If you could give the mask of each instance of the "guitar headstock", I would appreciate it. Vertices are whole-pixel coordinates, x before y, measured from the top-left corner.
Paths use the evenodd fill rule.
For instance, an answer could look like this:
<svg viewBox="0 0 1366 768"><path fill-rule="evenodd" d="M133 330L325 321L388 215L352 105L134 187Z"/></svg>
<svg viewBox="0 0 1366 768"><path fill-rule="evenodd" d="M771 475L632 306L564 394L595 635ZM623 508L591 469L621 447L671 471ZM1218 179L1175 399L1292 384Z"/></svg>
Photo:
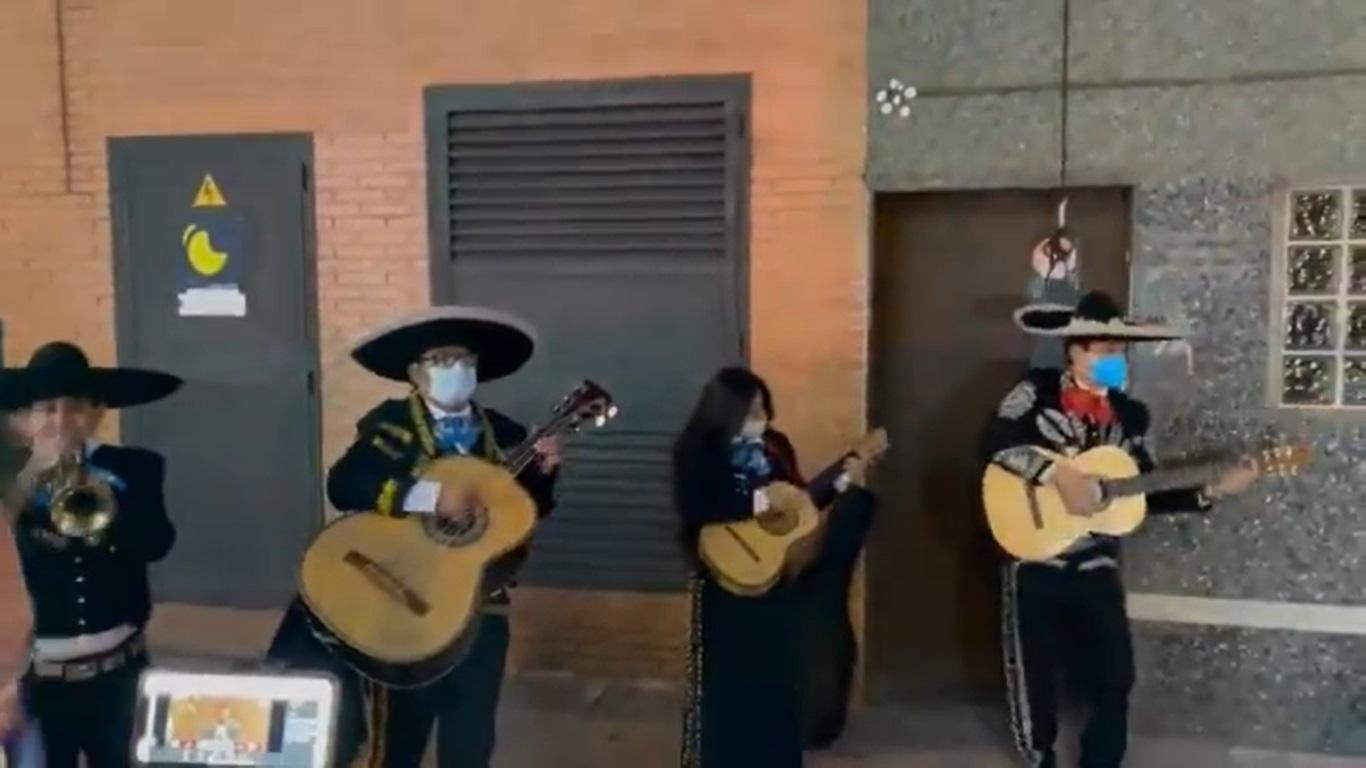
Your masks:
<svg viewBox="0 0 1366 768"><path fill-rule="evenodd" d="M1270 447L1251 454L1247 459L1252 468L1262 475L1277 476L1291 476L1299 473L1312 459L1313 451L1311 446L1303 444Z"/></svg>
<svg viewBox="0 0 1366 768"><path fill-rule="evenodd" d="M586 424L593 427L601 427L617 415L618 409L611 395L601 386L590 380L584 380L556 406L553 413L554 421L563 423L565 431L577 431Z"/></svg>

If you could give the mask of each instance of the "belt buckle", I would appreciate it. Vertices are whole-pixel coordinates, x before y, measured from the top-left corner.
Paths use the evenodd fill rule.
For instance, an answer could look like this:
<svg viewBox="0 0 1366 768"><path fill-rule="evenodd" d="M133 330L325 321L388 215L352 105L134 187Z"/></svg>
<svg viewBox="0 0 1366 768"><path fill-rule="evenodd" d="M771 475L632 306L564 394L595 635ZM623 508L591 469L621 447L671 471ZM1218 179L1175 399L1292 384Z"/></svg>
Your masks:
<svg viewBox="0 0 1366 768"><path fill-rule="evenodd" d="M93 678L99 674L101 665L99 661L88 661L86 662L68 664L63 671L62 677L69 682L75 682L88 680Z"/></svg>

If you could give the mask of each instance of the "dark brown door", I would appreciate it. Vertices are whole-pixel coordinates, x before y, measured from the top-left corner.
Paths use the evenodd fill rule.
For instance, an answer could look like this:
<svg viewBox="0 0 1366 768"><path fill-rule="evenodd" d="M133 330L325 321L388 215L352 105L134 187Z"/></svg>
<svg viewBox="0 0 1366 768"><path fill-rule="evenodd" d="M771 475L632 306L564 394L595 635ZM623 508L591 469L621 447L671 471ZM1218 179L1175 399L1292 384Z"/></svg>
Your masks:
<svg viewBox="0 0 1366 768"><path fill-rule="evenodd" d="M997 553L980 508L977 437L989 414L1027 365L1028 341L1013 325L1011 312L1024 301L1032 247L1051 231L1056 214L1056 196L1043 190L889 195L877 199L871 378L871 419L888 427L894 448L878 477L883 506L868 555L868 694L877 703L996 697L1000 689ZM1074 190L1069 197L1069 224L1080 240L1083 287L1109 290L1123 301L1127 298L1127 259L1130 240L1129 193L1121 189Z"/></svg>
<svg viewBox="0 0 1366 768"><path fill-rule="evenodd" d="M127 442L160 450L167 458L166 504L179 533L169 557L152 572L157 600L252 608L283 606L293 593L300 554L322 522L316 341L312 195L308 185L313 143L308 135L131 137L110 140L110 154L119 362L168 370L186 379L185 387L169 400L123 413L121 437Z"/></svg>

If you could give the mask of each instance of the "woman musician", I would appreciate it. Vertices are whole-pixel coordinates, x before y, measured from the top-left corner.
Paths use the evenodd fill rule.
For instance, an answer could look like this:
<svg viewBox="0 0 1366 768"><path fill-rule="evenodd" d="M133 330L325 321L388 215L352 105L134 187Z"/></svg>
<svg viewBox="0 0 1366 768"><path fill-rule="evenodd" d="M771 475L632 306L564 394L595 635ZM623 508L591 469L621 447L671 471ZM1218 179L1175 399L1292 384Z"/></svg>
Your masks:
<svg viewBox="0 0 1366 768"><path fill-rule="evenodd" d="M683 545L693 564L693 613L688 676L688 707L684 717L683 768L797 768L802 765L804 744L797 659L803 591L798 582L787 578L760 596L743 597L724 590L697 558L698 535L704 525L757 518L763 526L782 526L783 511L769 502L766 486L779 481L805 488L818 508L824 508L843 488L862 485L861 468L847 461L848 473L830 472L808 487L804 482L789 438L770 426L775 413L771 391L762 379L748 370L726 367L706 383L698 403L673 449L674 501L682 523ZM835 547L826 530L826 540L815 550L813 566Z"/></svg>

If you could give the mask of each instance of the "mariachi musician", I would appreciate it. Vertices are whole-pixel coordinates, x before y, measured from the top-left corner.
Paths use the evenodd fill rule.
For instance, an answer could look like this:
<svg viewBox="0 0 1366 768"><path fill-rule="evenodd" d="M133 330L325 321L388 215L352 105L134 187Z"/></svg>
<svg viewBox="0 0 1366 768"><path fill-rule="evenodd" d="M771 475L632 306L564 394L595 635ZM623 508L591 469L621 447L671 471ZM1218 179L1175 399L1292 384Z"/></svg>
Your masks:
<svg viewBox="0 0 1366 768"><path fill-rule="evenodd" d="M0 370L0 390L17 409L11 423L30 451L7 502L17 513L16 540L36 619L31 665L23 682L24 704L40 726L49 766L75 768L81 754L92 767L128 765L139 674L147 663L143 634L151 612L146 566L168 554L176 535L163 503L164 458L151 450L103 443L94 437L106 409L141 405L167 397L181 385L181 379L161 372L91 366L83 350L68 342L54 342L37 349L25 367Z"/></svg>
<svg viewBox="0 0 1366 768"><path fill-rule="evenodd" d="M497 460L501 452L522 442L528 434L523 426L473 400L477 384L510 376L531 359L536 334L524 320L500 311L477 307L449 306L430 309L378 330L357 344L351 355L363 368L385 379L407 383L412 390L403 398L385 400L359 420L354 443L329 471L327 486L329 501L342 513L371 513L397 517L412 514L436 514L456 521L470 513L466 500L434 483L417 479L423 466L439 457L465 455ZM468 653L455 669L428 687L392 690L360 678L339 661L313 632L306 611L298 601L288 611L269 655L294 666L325 666L342 680L343 700L336 755L337 765L351 765L365 742L360 764L399 768L419 766L435 720L439 765L481 768L490 765L495 741L495 715L509 640L508 593L501 588L487 598L485 614ZM561 445L552 436L535 444L538 457L518 478L543 516L552 510ZM519 562L523 553L515 553L510 560Z"/></svg>
<svg viewBox="0 0 1366 768"><path fill-rule="evenodd" d="M1060 670L1084 682L1083 693L1091 713L1081 738L1081 765L1098 768L1118 768L1127 750L1129 699L1136 675L1120 565L1121 543L1118 537L1096 534L1085 537L1054 558L1039 562L1012 560L1003 569L1003 645L1013 730L1017 746L1032 766L1054 767L1060 694L1057 680ZM1095 290L1080 297L1073 308L1048 304L1026 306L1017 313L1017 323L1028 334L1061 340L1063 367L1030 370L1002 400L982 434L982 458L1036 486L1053 486L1071 515L1090 516L1105 507L1105 493L1100 481L1056 458L1110 445L1125 450L1146 473L1155 466L1147 445L1151 416L1147 406L1129 394L1128 349L1130 344L1180 338L1178 329L1128 319L1111 296ZM1153 514L1193 513L1209 511L1214 500L1245 491L1257 475L1254 469L1238 466L1226 470L1211 486L1152 493L1146 499Z"/></svg>
<svg viewBox="0 0 1366 768"><path fill-rule="evenodd" d="M850 455L808 482L803 479L791 441L771 425L775 414L773 395L763 378L744 368L722 368L707 382L690 417L675 444L672 457L674 498L684 550L693 568L691 629L680 763L683 768L800 768L804 749L826 747L842 732L856 649L847 613L848 583L871 522L873 497L864 487L864 468ZM771 485L777 481L801 487L818 507L835 504L814 538L816 548L803 558L806 568L758 596L733 595L702 565L698 538L706 525L757 518L763 526L779 521L783 511L770 502Z"/></svg>

